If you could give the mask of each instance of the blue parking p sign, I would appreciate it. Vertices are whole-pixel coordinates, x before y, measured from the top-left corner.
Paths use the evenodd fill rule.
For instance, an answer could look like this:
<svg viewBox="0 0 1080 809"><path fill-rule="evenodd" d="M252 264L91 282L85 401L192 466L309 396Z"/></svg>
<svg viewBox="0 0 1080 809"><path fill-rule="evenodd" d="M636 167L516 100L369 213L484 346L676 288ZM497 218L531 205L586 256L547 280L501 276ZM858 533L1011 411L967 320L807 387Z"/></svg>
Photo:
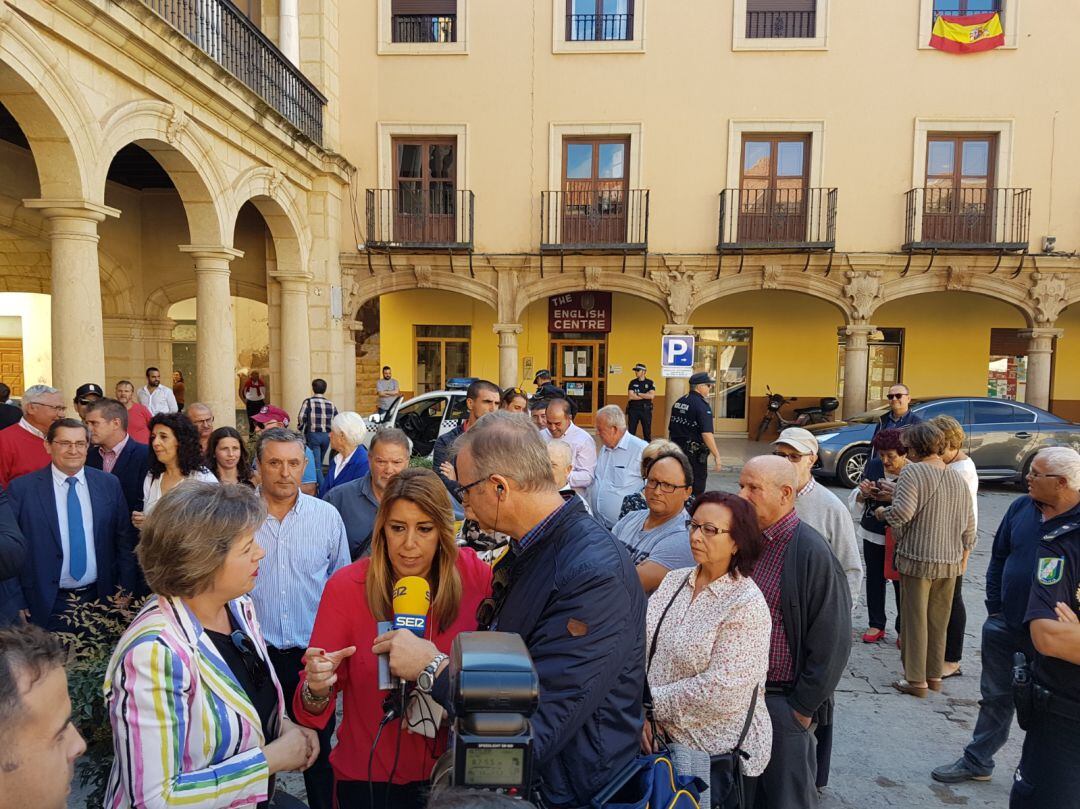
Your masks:
<svg viewBox="0 0 1080 809"><path fill-rule="evenodd" d="M693 370L695 340L694 335L663 335L662 340L662 376L668 378L674 378L691 377Z"/></svg>

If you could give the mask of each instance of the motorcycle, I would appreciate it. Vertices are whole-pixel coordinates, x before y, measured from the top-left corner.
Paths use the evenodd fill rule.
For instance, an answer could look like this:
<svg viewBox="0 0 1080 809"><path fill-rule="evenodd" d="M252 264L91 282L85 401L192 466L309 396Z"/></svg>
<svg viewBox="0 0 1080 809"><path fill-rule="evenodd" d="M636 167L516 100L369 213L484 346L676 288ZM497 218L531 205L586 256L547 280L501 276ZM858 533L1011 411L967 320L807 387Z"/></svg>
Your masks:
<svg viewBox="0 0 1080 809"><path fill-rule="evenodd" d="M791 420L786 418L781 411L782 407L790 403L798 401L798 397L786 398L781 394L772 392L770 387L766 386L768 401L767 410L758 427L754 440L759 442L774 419L778 422L777 433L790 426L802 427L808 424L817 424L829 422L833 420L831 415L839 408L839 401L834 397L823 397L819 399L819 405L795 409L795 419Z"/></svg>

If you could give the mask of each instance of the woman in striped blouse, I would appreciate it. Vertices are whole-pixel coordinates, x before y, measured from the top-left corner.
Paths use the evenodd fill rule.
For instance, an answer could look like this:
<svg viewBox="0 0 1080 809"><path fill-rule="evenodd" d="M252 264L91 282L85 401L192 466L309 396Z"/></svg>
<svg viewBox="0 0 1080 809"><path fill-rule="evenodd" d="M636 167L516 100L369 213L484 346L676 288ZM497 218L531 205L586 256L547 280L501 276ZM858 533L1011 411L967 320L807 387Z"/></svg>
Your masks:
<svg viewBox="0 0 1080 809"><path fill-rule="evenodd" d="M106 808L191 806L203 809L269 805L276 772L306 769L319 753L316 733L294 724L285 716L281 688L270 664L248 592L252 589L263 553L253 534L266 517L263 503L248 487L191 482L164 495L144 524L137 554L153 594L121 638L108 667L104 688L113 731L115 759L108 783Z"/></svg>

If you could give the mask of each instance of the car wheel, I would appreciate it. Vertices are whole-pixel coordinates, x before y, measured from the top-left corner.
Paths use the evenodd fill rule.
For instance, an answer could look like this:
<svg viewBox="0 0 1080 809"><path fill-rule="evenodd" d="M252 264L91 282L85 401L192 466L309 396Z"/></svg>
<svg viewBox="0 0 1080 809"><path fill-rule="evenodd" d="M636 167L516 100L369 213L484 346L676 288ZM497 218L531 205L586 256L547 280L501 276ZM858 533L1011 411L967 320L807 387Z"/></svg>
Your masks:
<svg viewBox="0 0 1080 809"><path fill-rule="evenodd" d="M837 463L837 478L839 483L847 488L855 488L858 484L870 454L870 449L866 446L856 446L844 452Z"/></svg>

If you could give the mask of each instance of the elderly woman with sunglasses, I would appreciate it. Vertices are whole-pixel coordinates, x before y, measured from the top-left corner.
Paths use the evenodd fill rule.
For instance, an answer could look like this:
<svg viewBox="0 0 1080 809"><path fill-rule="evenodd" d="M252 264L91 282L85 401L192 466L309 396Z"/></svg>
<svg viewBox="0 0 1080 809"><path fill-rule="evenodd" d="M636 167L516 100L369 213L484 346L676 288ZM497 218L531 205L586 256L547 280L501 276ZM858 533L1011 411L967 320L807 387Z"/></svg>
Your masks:
<svg viewBox="0 0 1080 809"><path fill-rule="evenodd" d="M113 734L115 756L104 804L108 809L184 805L210 809L247 805L270 806L276 772L307 769L319 753L316 733L291 722L249 598L264 553L253 535L266 516L261 499L248 487L191 482L164 495L144 524L137 554L153 594L122 636L106 671L105 692Z"/></svg>
<svg viewBox="0 0 1080 809"><path fill-rule="evenodd" d="M695 567L670 571L650 600L647 615L647 678L652 710L644 729L642 745L647 752L660 747L653 728L671 741L716 757L739 747L746 755L742 763L744 799L741 806L753 806L756 780L769 762L772 742L772 727L764 698L773 620L764 597L750 575L764 545L753 505L732 494L711 491L698 496L687 524ZM711 794L712 806L729 807L740 806L733 795ZM719 779L714 780L714 792L719 792Z"/></svg>

